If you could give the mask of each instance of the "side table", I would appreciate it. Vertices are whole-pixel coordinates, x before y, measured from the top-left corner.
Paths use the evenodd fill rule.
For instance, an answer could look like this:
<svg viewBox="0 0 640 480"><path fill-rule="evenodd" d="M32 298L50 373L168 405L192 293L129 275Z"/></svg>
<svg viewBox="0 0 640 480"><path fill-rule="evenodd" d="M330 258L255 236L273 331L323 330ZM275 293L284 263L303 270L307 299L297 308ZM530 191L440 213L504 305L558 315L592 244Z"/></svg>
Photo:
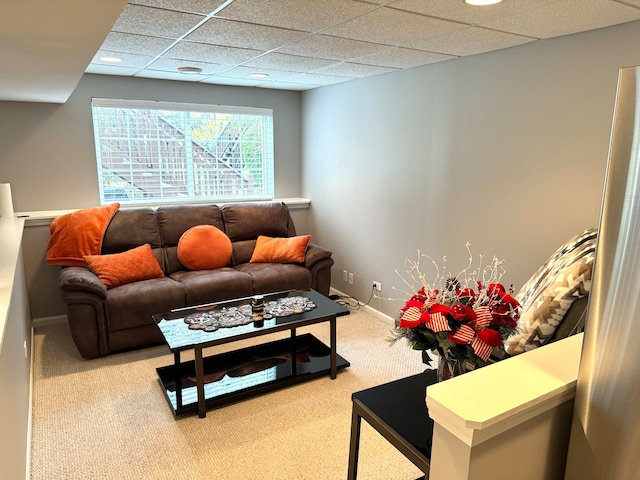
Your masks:
<svg viewBox="0 0 640 480"><path fill-rule="evenodd" d="M429 472L433 430L433 420L429 417L425 399L426 395L426 387L437 382L436 370L426 370L425 372L364 390L352 394L352 418L349 459L348 480L356 480L360 437L361 419L363 418L377 431L409 460L425 473L424 479L428 477Z"/></svg>

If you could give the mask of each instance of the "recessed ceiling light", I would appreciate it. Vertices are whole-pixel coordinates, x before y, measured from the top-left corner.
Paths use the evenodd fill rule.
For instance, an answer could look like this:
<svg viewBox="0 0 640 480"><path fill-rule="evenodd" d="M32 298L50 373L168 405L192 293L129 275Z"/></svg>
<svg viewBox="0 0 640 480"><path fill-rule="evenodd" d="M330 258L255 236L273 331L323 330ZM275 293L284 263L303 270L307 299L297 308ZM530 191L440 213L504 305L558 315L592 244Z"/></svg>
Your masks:
<svg viewBox="0 0 640 480"><path fill-rule="evenodd" d="M191 67L187 66L185 67L179 67L177 68L178 72L182 73L183 74L198 74L202 73L202 69L198 67Z"/></svg>
<svg viewBox="0 0 640 480"><path fill-rule="evenodd" d="M119 63L123 61L122 59L117 57L103 56L104 57L99 57L99 60L102 61L112 63Z"/></svg>
<svg viewBox="0 0 640 480"><path fill-rule="evenodd" d="M252 73L248 74L249 77L256 78L265 78L269 77L269 75L265 73L255 72L256 73Z"/></svg>
<svg viewBox="0 0 640 480"><path fill-rule="evenodd" d="M500 3L504 0L464 0L464 3L471 5L478 6L484 6L491 5L499 3Z"/></svg>

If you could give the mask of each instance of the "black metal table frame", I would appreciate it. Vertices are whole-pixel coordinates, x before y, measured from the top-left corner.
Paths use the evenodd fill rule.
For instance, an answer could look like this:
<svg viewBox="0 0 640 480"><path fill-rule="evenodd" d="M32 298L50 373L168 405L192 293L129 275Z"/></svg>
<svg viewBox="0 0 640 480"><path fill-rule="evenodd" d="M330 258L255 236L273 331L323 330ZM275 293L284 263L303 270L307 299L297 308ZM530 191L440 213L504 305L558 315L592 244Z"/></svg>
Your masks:
<svg viewBox="0 0 640 480"><path fill-rule="evenodd" d="M329 317L323 317L309 321L299 322L292 324L283 325L282 328L275 328L262 335L264 335L286 330L291 330L290 336L292 359L292 377L296 377L296 332L297 328L318 323L329 321L330 327L330 378L334 380L337 376L336 321L336 315ZM194 355L196 374L196 385L198 397L198 413L200 418L206 418L206 401L204 387L204 360L203 349L212 346L208 344L202 344L194 346ZM181 367L180 350L174 353L174 364L176 376L176 393L178 408L182 408L182 399L181 376L180 365ZM231 337L222 342L215 343L217 345L227 343L231 343L248 338L258 336L262 336L259 332L254 335L244 335L240 337Z"/></svg>
<svg viewBox="0 0 640 480"><path fill-rule="evenodd" d="M206 417L207 406L208 402L205 395L204 366L205 360L216 355L205 357L203 353L203 349L288 330L290 331L291 371L290 377L271 385L263 385L251 391L235 393L233 397L234 400L239 400L274 390L303 381L297 374L296 341L298 328L321 323L329 322L330 334L330 362L328 371L323 369L324 374L329 373L331 379L336 379L338 368L349 366L348 362L337 354L336 317L349 314L348 310L342 306L342 309L328 314L310 318L300 318L296 320L269 327L268 329L259 329L237 335L216 339L198 344L183 347L173 350L174 358L173 372L176 389L176 413L183 408L182 389L182 373L181 368L184 364L181 360L181 351L193 350L196 381L197 401L198 414L200 418ZM310 291L309 295L316 303L330 300L316 292ZM230 402L224 401L217 402L209 400L210 404L222 405ZM275 342L266 342L260 345L267 346Z"/></svg>

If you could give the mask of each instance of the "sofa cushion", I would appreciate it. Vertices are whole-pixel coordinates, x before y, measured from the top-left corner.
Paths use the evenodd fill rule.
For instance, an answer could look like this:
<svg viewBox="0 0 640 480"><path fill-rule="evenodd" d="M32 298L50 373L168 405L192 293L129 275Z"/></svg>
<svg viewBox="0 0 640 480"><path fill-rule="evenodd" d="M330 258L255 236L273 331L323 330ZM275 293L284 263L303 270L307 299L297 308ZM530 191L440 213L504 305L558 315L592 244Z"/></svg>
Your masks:
<svg viewBox="0 0 640 480"><path fill-rule="evenodd" d="M149 207L139 207L141 208L121 209L115 213L104 234L102 245L101 254L107 254L120 253L147 243L151 246L153 253L161 268L165 269L164 251L161 247L161 238L156 217L155 210Z"/></svg>
<svg viewBox="0 0 640 480"><path fill-rule="evenodd" d="M178 243L177 254L180 261L187 268L193 270L200 270L221 268L229 263L232 251L232 245L230 239L219 229L210 225L199 225L190 228L182 235Z"/></svg>
<svg viewBox="0 0 640 480"><path fill-rule="evenodd" d="M254 293L259 294L293 289L306 290L310 289L312 285L312 275L309 270L299 265L293 264L263 263L246 263L235 267L235 269L251 276L254 290Z"/></svg>
<svg viewBox="0 0 640 480"><path fill-rule="evenodd" d="M253 295L253 279L249 274L241 272L231 268L225 267L213 270L184 271L178 271L170 275L171 279L175 280L183 286L185 293L187 305L196 305L231 299Z"/></svg>
<svg viewBox="0 0 640 480"><path fill-rule="evenodd" d="M133 282L155 278L163 277L164 274L157 261L153 253L149 244L145 244L122 253L115 254L97 255L88 255L84 257L90 270L94 273L107 288L112 288Z"/></svg>
<svg viewBox="0 0 640 480"><path fill-rule="evenodd" d="M259 235L263 235L275 237L285 237L289 236L289 214L287 206L280 202L268 202L266 203L247 203L227 204L222 207L222 212L226 233L233 242L247 240L255 240Z"/></svg>
<svg viewBox="0 0 640 480"><path fill-rule="evenodd" d="M177 246L182 235L190 228L199 225L210 225L224 231L224 227L220 208L214 204L208 204L206 205L171 205L158 207L157 212L157 220L163 244L166 261L166 267L165 272L168 274L184 269L184 267L179 258L177 252Z"/></svg>
<svg viewBox="0 0 640 480"><path fill-rule="evenodd" d="M184 288L182 284L166 276L161 278L150 279L124 285L108 290L106 299L108 314L107 322L109 331L122 330L150 325L154 327L151 315L158 313L170 312L172 309L186 306Z"/></svg>
<svg viewBox="0 0 640 480"><path fill-rule="evenodd" d="M276 238L260 235L257 239L250 263L304 263L305 255L311 236L306 235L284 238Z"/></svg>

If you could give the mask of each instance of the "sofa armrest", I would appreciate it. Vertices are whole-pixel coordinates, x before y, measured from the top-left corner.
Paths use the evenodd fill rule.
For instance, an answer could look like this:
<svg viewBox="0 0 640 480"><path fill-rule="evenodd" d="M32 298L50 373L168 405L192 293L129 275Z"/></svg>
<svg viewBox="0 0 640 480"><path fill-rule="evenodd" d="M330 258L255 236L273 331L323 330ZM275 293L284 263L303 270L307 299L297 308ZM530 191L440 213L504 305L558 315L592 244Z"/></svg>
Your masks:
<svg viewBox="0 0 640 480"><path fill-rule="evenodd" d="M322 248L314 244L309 243L305 256L304 266L309 269L313 269L313 266L326 259L331 258L332 252Z"/></svg>
<svg viewBox="0 0 640 480"><path fill-rule="evenodd" d="M307 249L304 266L311 272L312 278L312 288L322 294L328 297L331 284L331 268L334 263L332 256L332 252L310 243Z"/></svg>
<svg viewBox="0 0 640 480"><path fill-rule="evenodd" d="M67 267L60 270L58 281L60 289L63 291L67 290L80 291L84 291L95 294L103 298L106 298L107 289L103 283L98 278L95 274L88 269L83 267Z"/></svg>

